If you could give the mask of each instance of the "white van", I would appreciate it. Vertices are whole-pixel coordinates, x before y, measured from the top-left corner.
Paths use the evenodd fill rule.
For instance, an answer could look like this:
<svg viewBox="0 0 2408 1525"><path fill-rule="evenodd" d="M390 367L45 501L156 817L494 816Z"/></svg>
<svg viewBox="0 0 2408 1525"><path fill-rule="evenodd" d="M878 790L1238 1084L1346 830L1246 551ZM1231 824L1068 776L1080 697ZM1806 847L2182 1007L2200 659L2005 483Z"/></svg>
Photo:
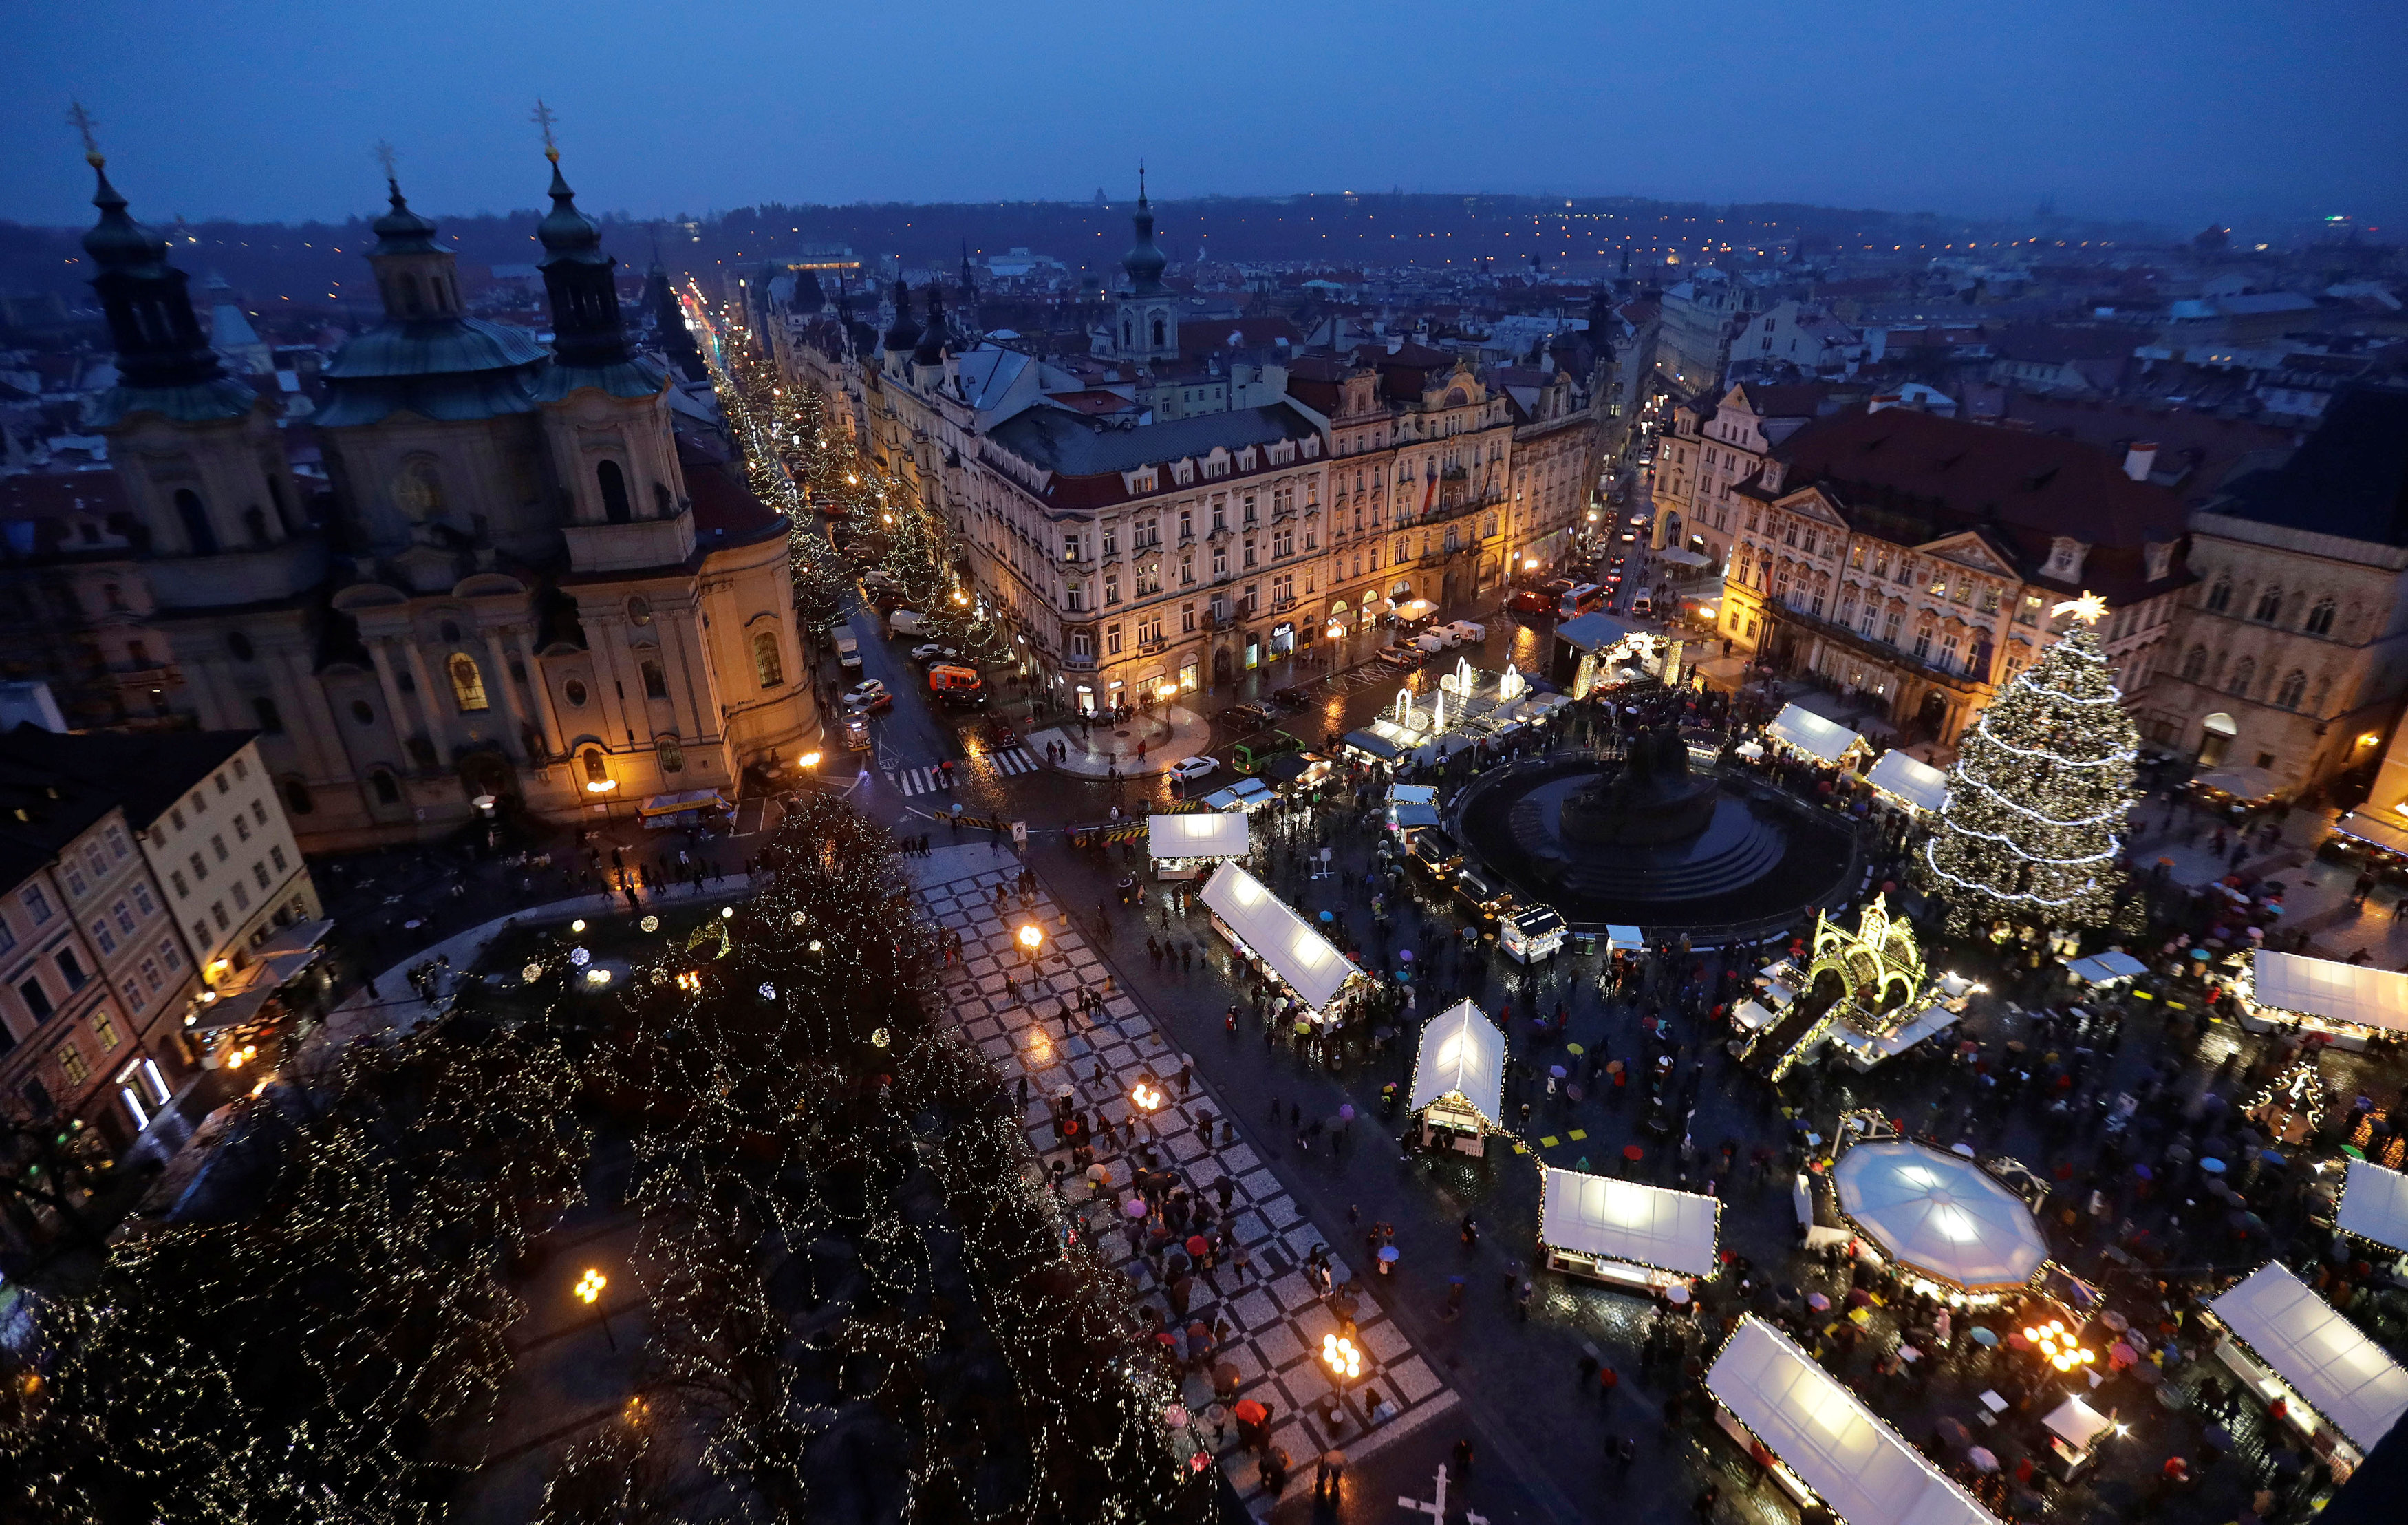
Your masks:
<svg viewBox="0 0 2408 1525"><path fill-rule="evenodd" d="M1475 643L1485 640L1486 633L1485 626L1482 624L1466 620L1459 620L1444 627L1453 633L1457 643Z"/></svg>
<svg viewBox="0 0 2408 1525"><path fill-rule="evenodd" d="M857 638L848 634L838 637L836 643L836 649L840 669L847 674L858 674L862 669L862 659Z"/></svg>
<svg viewBox="0 0 2408 1525"><path fill-rule="evenodd" d="M1632 598L1629 612L1633 618L1652 618L1655 612L1652 596L1646 593L1640 593Z"/></svg>
<svg viewBox="0 0 2408 1525"><path fill-rule="evenodd" d="M1453 643L1436 629L1413 637L1410 643L1412 647L1433 655L1443 652Z"/></svg>
<svg viewBox="0 0 2408 1525"><path fill-rule="evenodd" d="M919 611L898 608L888 614L889 638L916 637L921 633L924 617Z"/></svg>

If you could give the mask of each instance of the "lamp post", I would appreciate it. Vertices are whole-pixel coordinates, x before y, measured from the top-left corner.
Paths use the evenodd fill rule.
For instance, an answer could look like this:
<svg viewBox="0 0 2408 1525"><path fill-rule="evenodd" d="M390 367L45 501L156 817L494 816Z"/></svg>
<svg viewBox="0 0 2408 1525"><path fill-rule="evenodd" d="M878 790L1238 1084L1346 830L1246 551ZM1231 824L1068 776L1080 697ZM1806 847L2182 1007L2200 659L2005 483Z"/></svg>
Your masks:
<svg viewBox="0 0 2408 1525"><path fill-rule="evenodd" d="M587 1268L574 1288L574 1293L583 1302L595 1310L597 1319L613 1352L617 1349L614 1336L608 1322L607 1308L600 1303L601 1294L609 1280L598 1269Z"/></svg>
<svg viewBox="0 0 2408 1525"><path fill-rule="evenodd" d="M1025 963L1035 965L1039 960L1043 936L1041 929L1032 922L1022 926L1016 935Z"/></svg>

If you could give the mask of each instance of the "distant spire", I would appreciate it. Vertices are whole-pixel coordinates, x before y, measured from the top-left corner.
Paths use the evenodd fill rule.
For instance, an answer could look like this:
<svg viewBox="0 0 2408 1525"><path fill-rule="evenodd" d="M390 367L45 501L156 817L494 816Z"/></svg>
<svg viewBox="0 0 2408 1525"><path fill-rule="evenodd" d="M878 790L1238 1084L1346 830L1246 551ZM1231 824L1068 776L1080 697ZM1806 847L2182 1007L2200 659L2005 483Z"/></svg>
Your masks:
<svg viewBox="0 0 2408 1525"><path fill-rule="evenodd" d="M1135 241L1122 263L1130 279L1133 292L1140 294L1151 294L1162 291L1161 276L1168 264L1167 257L1154 242L1154 220L1144 184L1144 169L1141 162L1140 167L1140 187L1137 209L1133 217Z"/></svg>
<svg viewBox="0 0 2408 1525"><path fill-rule="evenodd" d="M78 102L65 120L79 130L87 162L96 176L92 203L101 214L81 243L96 269L91 281L110 328L122 390L201 388L223 381L223 367L201 330L192 306L185 273L168 264L166 240L132 221L125 199L108 180L93 129L98 124ZM236 386L229 410L237 414L248 405L249 394Z"/></svg>
<svg viewBox="0 0 2408 1525"><path fill-rule="evenodd" d="M634 357L624 325L615 286L615 259L602 249L598 227L579 210L560 165L560 151L553 129L556 116L539 98L530 119L538 126L552 176L548 191L554 206L539 223L537 236L545 252L538 261L553 322L555 356L561 365L575 367L604 367L626 363Z"/></svg>

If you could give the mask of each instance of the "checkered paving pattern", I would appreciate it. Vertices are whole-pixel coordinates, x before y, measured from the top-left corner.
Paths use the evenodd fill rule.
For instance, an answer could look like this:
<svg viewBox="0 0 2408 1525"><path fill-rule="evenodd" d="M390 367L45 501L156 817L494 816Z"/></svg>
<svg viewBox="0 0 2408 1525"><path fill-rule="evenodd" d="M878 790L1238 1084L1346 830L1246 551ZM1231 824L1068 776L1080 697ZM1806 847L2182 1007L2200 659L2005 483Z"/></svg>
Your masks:
<svg viewBox="0 0 2408 1525"><path fill-rule="evenodd" d="M943 881L923 874L922 895L932 914L964 940L963 963L947 968L947 998L966 1033L1010 1073L1028 1076L1027 1137L1048 1168L1056 1157L1067 1165L1065 1197L1088 1216L1100 1245L1146 1298L1162 1296L1148 1264L1109 1217L1110 1202L1085 1203L1085 1182L1054 1139L1046 1097L1068 1085L1088 1115L1111 1119L1116 1133L1095 1153L1125 1190L1132 1173L1125 1128L1134 1108L1129 1094L1150 1072L1170 1098L1149 1120L1158 1159L1201 1199L1224 1173L1235 1179L1228 1217L1254 1260L1249 1276L1228 1262L1194 1280L1189 1320L1226 1316L1232 1330L1209 1364L1228 1362L1240 1373L1240 1395L1261 1401L1272 1411L1272 1440L1309 1478L1312 1457L1333 1447L1360 1455L1369 1444L1408 1432L1458 1402L1368 1291L1357 1302L1357 1338L1376 1367L1346 1394L1346 1410L1335 1433L1325 1433L1311 1407L1330 1388L1318 1359L1323 1335L1338 1326L1301 1270L1313 1245L1327 1243L1340 1282L1354 1275L1338 1250L1347 1238L1317 1228L1246 1141L1243 1118L1235 1143L1205 1144L1196 1127L1205 1112L1228 1120L1232 1109L1198 1077L1182 1097L1173 1078L1187 1060L1138 1002L1110 984L1111 970L1041 888L1025 909L1015 889L1018 862L1006 858L1004 868ZM1254 1459L1238 1450L1234 1420L1220 1454L1233 1484L1261 1512ZM1033 975L1013 941L1018 927L1032 920L1045 929L1045 959ZM1185 1379L1190 1410L1201 1417L1213 1400L1209 1371ZM1397 1416L1368 1433L1362 1422L1376 1392L1383 1393ZM1105 997L1091 1020L1074 1010L1082 988ZM997 884L1008 891L1009 915L997 915L993 896ZM1067 1035L1058 1014L1067 1000L1072 1008ZM955 849L982 863L985 852Z"/></svg>

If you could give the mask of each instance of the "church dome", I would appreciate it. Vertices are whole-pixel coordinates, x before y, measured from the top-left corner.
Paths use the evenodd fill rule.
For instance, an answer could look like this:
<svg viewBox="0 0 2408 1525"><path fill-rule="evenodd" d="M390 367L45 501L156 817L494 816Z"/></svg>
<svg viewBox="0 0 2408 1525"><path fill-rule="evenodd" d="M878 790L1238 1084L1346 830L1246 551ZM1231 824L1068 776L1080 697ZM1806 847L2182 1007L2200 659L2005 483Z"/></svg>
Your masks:
<svg viewBox="0 0 2408 1525"><path fill-rule="evenodd" d="M546 252L539 264L547 266L563 261L591 264L604 263L609 258L602 252L599 229L574 206L573 192L566 184L555 158L549 194L554 206L538 224L538 238Z"/></svg>
<svg viewBox="0 0 2408 1525"><path fill-rule="evenodd" d="M1154 217L1150 205L1141 193L1134 221L1136 240L1124 258L1123 265L1131 281L1133 290L1141 293L1161 290L1161 278L1168 263L1167 257L1155 243L1154 236Z"/></svg>
<svg viewBox="0 0 2408 1525"><path fill-rule="evenodd" d="M378 245L370 252L371 255L441 252L434 241L437 224L409 209L395 180L389 180L390 211L375 220L371 225L379 239Z"/></svg>
<svg viewBox="0 0 2408 1525"><path fill-rule="evenodd" d="M130 218L125 209L127 203L108 180L105 173L95 162L97 187L91 203L101 209L101 219L82 237L82 247L101 269L122 268L153 265L164 262L165 249L163 239Z"/></svg>

